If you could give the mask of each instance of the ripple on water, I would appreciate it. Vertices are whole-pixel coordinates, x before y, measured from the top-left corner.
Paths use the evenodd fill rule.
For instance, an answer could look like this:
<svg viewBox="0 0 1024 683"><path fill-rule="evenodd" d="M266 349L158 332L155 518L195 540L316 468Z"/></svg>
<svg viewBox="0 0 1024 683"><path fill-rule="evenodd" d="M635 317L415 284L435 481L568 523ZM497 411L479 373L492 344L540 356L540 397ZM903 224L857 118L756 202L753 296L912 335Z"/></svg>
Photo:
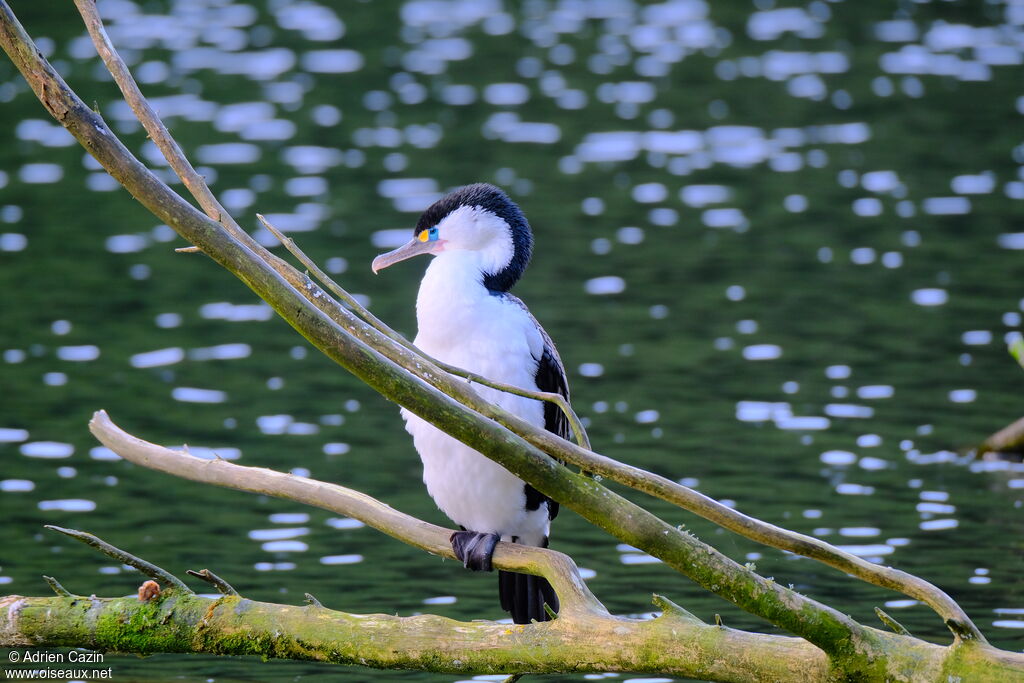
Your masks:
<svg viewBox="0 0 1024 683"><path fill-rule="evenodd" d="M53 459L66 458L71 456L74 452L74 446L68 443L49 441L38 441L23 444L20 448L21 454L29 457Z"/></svg>
<svg viewBox="0 0 1024 683"><path fill-rule="evenodd" d="M302 512L303 513L274 513L268 516L269 521L276 524L303 524L308 522L310 518L310 514Z"/></svg>
<svg viewBox="0 0 1024 683"><path fill-rule="evenodd" d="M114 461L122 459L117 453L106 447L102 446L97 446L92 448L91 447L89 454L91 459L101 461Z"/></svg>
<svg viewBox="0 0 1024 683"><path fill-rule="evenodd" d="M334 529L343 530L355 529L364 527L365 525L362 521L351 518L343 517L341 518L330 518L324 523L328 526Z"/></svg>
<svg viewBox="0 0 1024 683"><path fill-rule="evenodd" d="M830 450L822 453L819 457L822 463L833 466L846 466L854 464L857 460L857 456L853 452L838 450Z"/></svg>
<svg viewBox="0 0 1024 683"><path fill-rule="evenodd" d="M996 620L992 622L993 627L1013 629L1024 629L1024 619L1018 620L1009 620L1003 619L1001 620Z"/></svg>
<svg viewBox="0 0 1024 683"><path fill-rule="evenodd" d="M924 520L919 524L919 528L923 531L938 531L952 529L958 527L959 523L957 519L953 518L943 518L943 519Z"/></svg>
<svg viewBox="0 0 1024 683"><path fill-rule="evenodd" d="M64 170L60 165L51 163L30 163L22 166L19 170L19 177L22 182L28 184L46 184L58 182L63 178Z"/></svg>
<svg viewBox="0 0 1024 683"><path fill-rule="evenodd" d="M866 544L864 545L841 545L837 546L838 549L859 557L873 561L878 561L871 558L878 558L893 553L895 549L891 546L887 544Z"/></svg>
<svg viewBox="0 0 1024 683"><path fill-rule="evenodd" d="M192 360L202 361L213 360L223 360L247 358L251 355L251 348L249 344L243 343L230 343L207 347L202 347L188 350L188 357Z"/></svg>
<svg viewBox="0 0 1024 683"><path fill-rule="evenodd" d="M264 552L304 552L308 550L308 544L300 541L290 540L282 540L280 541L272 541L263 543L261 547Z"/></svg>
<svg viewBox="0 0 1024 683"><path fill-rule="evenodd" d="M585 292L592 295L612 295L622 293L626 288L626 283L624 279L618 276L603 276L586 280L584 287Z"/></svg>
<svg viewBox="0 0 1024 683"><path fill-rule="evenodd" d="M969 199L965 197L932 197L925 199L922 203L922 209L925 213L933 215L962 215L970 213L971 209L971 203Z"/></svg>
<svg viewBox="0 0 1024 683"><path fill-rule="evenodd" d="M744 359L753 361L772 360L782 357L782 348L774 344L757 344L744 347L742 354Z"/></svg>
<svg viewBox="0 0 1024 683"><path fill-rule="evenodd" d="M873 471L878 471L886 469L890 466L889 462L880 458L872 457L863 457L858 462L858 466L864 470Z"/></svg>
<svg viewBox="0 0 1024 683"><path fill-rule="evenodd" d="M320 558L320 563L326 565L340 565L361 563L364 559L361 554L347 554L343 555L335 555L325 556Z"/></svg>
<svg viewBox="0 0 1024 683"><path fill-rule="evenodd" d="M874 414L874 409L870 407L853 404L844 404L832 403L826 405L824 409L825 414L831 417L840 418L853 418L864 419L871 418Z"/></svg>
<svg viewBox="0 0 1024 683"><path fill-rule="evenodd" d="M846 482L848 483L842 483L836 486L836 492L841 495L872 495L875 491L875 487Z"/></svg>
<svg viewBox="0 0 1024 683"><path fill-rule="evenodd" d="M287 571L294 570L297 565L292 562L258 562L254 564L254 568L258 571Z"/></svg>
<svg viewBox="0 0 1024 683"><path fill-rule="evenodd" d="M838 530L839 535L847 537L873 537L881 534L881 530L873 527L843 527Z"/></svg>
<svg viewBox="0 0 1024 683"><path fill-rule="evenodd" d="M303 536L308 535L311 530L307 527L297 527L293 528L283 528L261 529L252 530L248 532L248 536L251 540L262 541L273 541L291 539Z"/></svg>
<svg viewBox="0 0 1024 683"><path fill-rule="evenodd" d="M25 441L29 438L29 433L27 430L18 428L0 428L0 443L15 443Z"/></svg>
<svg viewBox="0 0 1024 683"><path fill-rule="evenodd" d="M85 499L58 499L56 500L47 500L39 501L37 507L43 511L89 512L96 509L96 502Z"/></svg>
<svg viewBox="0 0 1024 683"><path fill-rule="evenodd" d="M152 351L139 353L130 357L129 361L132 366L136 368L147 368L158 367L175 364L185 359L185 353L183 349L179 347L170 347Z"/></svg>
<svg viewBox="0 0 1024 683"><path fill-rule="evenodd" d="M28 240L25 235L18 233L0 233L0 251L9 252L16 252L24 250L28 244Z"/></svg>
<svg viewBox="0 0 1024 683"><path fill-rule="evenodd" d="M965 345L986 345L991 343L992 339L992 333L987 330L971 330L963 333L961 339Z"/></svg>
<svg viewBox="0 0 1024 683"><path fill-rule="evenodd" d="M911 295L911 300L916 304L920 306L930 307L939 306L946 304L948 300L948 294L946 290L939 288L923 288L912 291Z"/></svg>
<svg viewBox="0 0 1024 683"><path fill-rule="evenodd" d="M869 400L891 398L894 393L894 388L890 385L868 385L857 388L857 396L862 399Z"/></svg>
<svg viewBox="0 0 1024 683"><path fill-rule="evenodd" d="M199 310L200 316L206 319L215 319L235 322L244 321L262 321L269 320L274 314L273 309L265 303L253 304L234 304L227 302L216 302L202 305Z"/></svg>
<svg viewBox="0 0 1024 683"><path fill-rule="evenodd" d="M1024 250L1024 232L1019 232L1017 233L1005 233L998 235L997 242L1001 248L1013 250Z"/></svg>
<svg viewBox="0 0 1024 683"><path fill-rule="evenodd" d="M423 604L430 605L436 605L455 604L458 599L454 596L435 596L437 597L425 598L422 602Z"/></svg>
<svg viewBox="0 0 1024 683"><path fill-rule="evenodd" d="M972 389L957 389L949 392L949 400L954 403L970 403L975 401L977 397L977 392Z"/></svg>
<svg viewBox="0 0 1024 683"><path fill-rule="evenodd" d="M365 60L362 54L354 50L348 49L330 49L328 50L316 50L307 52L301 56L301 64L303 69L312 73L323 73L332 74L357 72L364 67Z"/></svg>
<svg viewBox="0 0 1024 683"><path fill-rule="evenodd" d="M17 492L28 492L34 490L35 486L33 481L21 479L7 479L5 480L0 480L0 492L8 492L12 493Z"/></svg>
<svg viewBox="0 0 1024 683"><path fill-rule="evenodd" d="M807 431L812 431L825 430L829 428L831 423L827 418L818 416L791 416L787 417L780 417L775 420L776 427L784 430Z"/></svg>
<svg viewBox="0 0 1024 683"><path fill-rule="evenodd" d="M227 393L220 390L205 389L189 387L175 387L171 393L173 399L181 402L214 404L215 403L224 403L227 399Z"/></svg>

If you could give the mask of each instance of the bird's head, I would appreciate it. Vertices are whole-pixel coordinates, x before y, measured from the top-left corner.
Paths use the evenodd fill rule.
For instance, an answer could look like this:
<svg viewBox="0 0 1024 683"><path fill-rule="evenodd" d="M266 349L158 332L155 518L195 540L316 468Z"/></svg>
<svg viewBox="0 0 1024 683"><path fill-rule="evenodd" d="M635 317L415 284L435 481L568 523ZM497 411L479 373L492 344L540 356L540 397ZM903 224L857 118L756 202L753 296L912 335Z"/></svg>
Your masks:
<svg viewBox="0 0 1024 683"><path fill-rule="evenodd" d="M437 255L454 252L470 254L478 261L484 286L493 291L508 291L520 277L528 264L532 253L532 235L528 224L520 208L500 189L489 184L479 183L459 188L446 195L429 207L421 216L408 243L390 252L377 256L372 263L372 269L375 273L393 264L420 254Z"/></svg>

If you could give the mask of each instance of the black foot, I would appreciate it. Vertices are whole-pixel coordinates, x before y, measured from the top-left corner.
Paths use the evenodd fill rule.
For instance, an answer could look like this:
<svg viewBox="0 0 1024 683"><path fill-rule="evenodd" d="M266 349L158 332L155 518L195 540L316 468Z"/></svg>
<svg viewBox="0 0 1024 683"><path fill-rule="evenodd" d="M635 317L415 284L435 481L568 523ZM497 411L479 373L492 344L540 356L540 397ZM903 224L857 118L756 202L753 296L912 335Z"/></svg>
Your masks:
<svg viewBox="0 0 1024 683"><path fill-rule="evenodd" d="M450 540L454 553L463 563L466 568L475 571L492 571L491 559L499 536L493 533L481 533L470 531L457 531L451 535Z"/></svg>

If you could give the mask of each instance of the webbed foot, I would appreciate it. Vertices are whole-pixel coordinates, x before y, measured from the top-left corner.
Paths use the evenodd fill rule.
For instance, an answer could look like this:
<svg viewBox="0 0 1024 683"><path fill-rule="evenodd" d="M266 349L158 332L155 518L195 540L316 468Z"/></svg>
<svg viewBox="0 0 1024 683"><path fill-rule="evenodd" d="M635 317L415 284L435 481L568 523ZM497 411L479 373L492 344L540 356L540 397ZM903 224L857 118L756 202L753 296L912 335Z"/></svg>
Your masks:
<svg viewBox="0 0 1024 683"><path fill-rule="evenodd" d="M455 531L450 538L452 548L457 558L462 561L465 567L474 571L492 571L492 558L495 547L499 539L498 535L494 533L482 533L470 531Z"/></svg>

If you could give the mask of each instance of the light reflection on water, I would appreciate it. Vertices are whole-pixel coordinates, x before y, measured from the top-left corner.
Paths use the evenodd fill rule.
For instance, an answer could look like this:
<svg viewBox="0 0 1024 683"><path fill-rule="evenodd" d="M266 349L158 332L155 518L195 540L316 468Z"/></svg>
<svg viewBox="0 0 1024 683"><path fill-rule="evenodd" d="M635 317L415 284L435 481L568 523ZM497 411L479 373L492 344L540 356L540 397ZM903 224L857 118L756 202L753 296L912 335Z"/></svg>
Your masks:
<svg viewBox="0 0 1024 683"><path fill-rule="evenodd" d="M152 3L101 1L110 33L160 112L227 207L247 226L258 209L352 288L371 294L378 314L411 334L415 266L372 280L367 265L375 252L406 242L415 216L451 186L484 179L502 184L521 202L537 233L536 262L518 290L556 339L573 381L575 402L600 451L657 470L772 521L835 539L874 538L849 552L921 573L955 595L999 645L1020 646L1019 554L993 551L1019 535L1024 485L1021 464L973 460L959 451L1018 416L1020 377L1002 347L1022 326L1018 256L1024 237L1012 220L1024 195L1021 142L1010 133L1024 108L1018 85L1024 10L1018 3L990 3L980 10L924 2L900 9L856 3L715 5L699 0L530 4L413 1L344 11L309 1ZM490 584L385 541L354 520L296 511L286 503L199 489L133 468L90 440L83 424L100 406L148 439L189 445L189 452L330 479L369 492L404 510L443 523L421 489L417 464L394 410L301 345L272 312L197 256L174 255L178 237L137 209L60 128L44 118L12 71L0 71L0 97L10 124L0 143L0 255L5 291L20 294L4 312L0 377L20 399L3 416L0 509L36 507L16 518L24 566L0 561L13 590L31 593L43 569L66 580L94 581L95 556L48 553L38 527L89 512L89 529L144 555L154 549L116 515L142 496L162 499L158 509L140 511L141 523L201 540L193 509L224 507L218 545L188 558L247 583L254 598L292 600L317 586L348 596L352 611L433 612L464 618L496 616ZM554 529L554 544L591 566L594 590L617 612L634 613L669 580L650 556L614 544L566 514ZM756 560L767 575L798 571L803 590L868 620L873 603L897 609L914 632L941 637L941 629L916 602L850 583L806 561L788 567L782 554L729 538L722 551ZM86 36L38 16L41 49L71 73L89 102L92 81L107 81ZM122 102L99 101L101 112L166 179L166 164ZM728 607L675 581L688 607L703 616ZM61 273L59 285L21 293L37 273ZM309 533L262 538L268 519ZM980 571L966 549L979 545L993 566ZM295 580L253 580L252 571L285 572ZM698 535L721 540L710 527L683 515ZM134 578L126 573L111 585L130 592ZM737 613L728 623L755 628L759 623ZM352 565L325 575L323 565ZM256 227L261 243L278 244Z"/></svg>

